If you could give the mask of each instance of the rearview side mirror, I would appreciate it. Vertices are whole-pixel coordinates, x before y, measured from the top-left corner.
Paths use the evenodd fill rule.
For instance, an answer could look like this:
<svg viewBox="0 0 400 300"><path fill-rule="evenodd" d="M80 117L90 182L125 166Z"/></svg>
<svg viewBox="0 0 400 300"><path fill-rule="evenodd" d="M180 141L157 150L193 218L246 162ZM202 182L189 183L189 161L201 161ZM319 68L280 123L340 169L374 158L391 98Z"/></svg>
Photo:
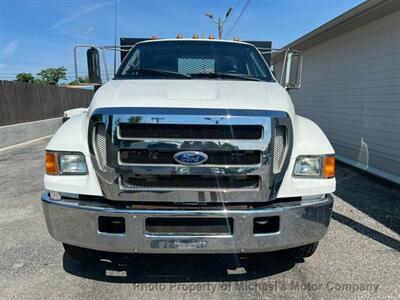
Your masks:
<svg viewBox="0 0 400 300"><path fill-rule="evenodd" d="M287 89L297 89L301 87L302 62L303 56L301 52L290 50L286 52L284 61L283 70L281 77L281 85Z"/></svg>
<svg viewBox="0 0 400 300"><path fill-rule="evenodd" d="M101 84L101 80L100 59L99 50L93 47L87 50L88 75L90 83Z"/></svg>

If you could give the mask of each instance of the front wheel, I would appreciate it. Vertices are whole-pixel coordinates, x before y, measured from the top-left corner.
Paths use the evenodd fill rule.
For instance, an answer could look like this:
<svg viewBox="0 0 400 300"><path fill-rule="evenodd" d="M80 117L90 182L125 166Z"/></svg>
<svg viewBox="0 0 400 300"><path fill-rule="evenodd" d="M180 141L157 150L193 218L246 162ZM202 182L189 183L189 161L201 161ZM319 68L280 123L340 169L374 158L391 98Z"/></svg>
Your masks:
<svg viewBox="0 0 400 300"><path fill-rule="evenodd" d="M315 252L318 246L318 242L314 242L316 243L313 243L298 247L286 250L288 255L292 258L296 260L296 261L300 261L305 258L312 256Z"/></svg>
<svg viewBox="0 0 400 300"><path fill-rule="evenodd" d="M95 260L99 258L99 253L95 250L88 249L62 243L65 250L65 253L70 257L75 260L83 262L87 262Z"/></svg>

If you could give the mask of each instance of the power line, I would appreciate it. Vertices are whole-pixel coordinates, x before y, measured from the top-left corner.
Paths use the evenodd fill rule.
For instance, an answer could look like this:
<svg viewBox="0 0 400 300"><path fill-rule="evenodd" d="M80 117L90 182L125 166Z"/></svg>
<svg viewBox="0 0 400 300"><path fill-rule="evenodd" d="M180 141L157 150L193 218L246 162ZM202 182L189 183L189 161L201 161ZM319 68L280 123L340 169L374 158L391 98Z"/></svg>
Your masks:
<svg viewBox="0 0 400 300"><path fill-rule="evenodd" d="M247 0L242 7L242 8L239 14L234 23L228 32L225 36L229 36L233 31L241 18L249 4L251 0Z"/></svg>
<svg viewBox="0 0 400 300"><path fill-rule="evenodd" d="M236 3L236 4L233 8L231 15L232 18L233 16L236 12L236 8L237 9L239 5L242 0L238 0Z"/></svg>
<svg viewBox="0 0 400 300"><path fill-rule="evenodd" d="M21 73L26 73L34 75L34 72L26 72L10 73L1 73L0 71L0 76L15 76ZM66 76L72 76L76 73L72 72L66 72ZM78 74L88 74L88 72L84 71L79 71ZM107 72L102 72L103 75L107 74L111 75L114 73L110 72L106 73Z"/></svg>
<svg viewBox="0 0 400 300"><path fill-rule="evenodd" d="M241 11L236 20L229 31L225 36L229 36L233 31L241 18L244 13L246 9L250 3L251 0L247 0L247 1L244 5Z"/></svg>
<svg viewBox="0 0 400 300"><path fill-rule="evenodd" d="M114 75L116 72L116 56L117 38L117 0L115 0L114 9Z"/></svg>

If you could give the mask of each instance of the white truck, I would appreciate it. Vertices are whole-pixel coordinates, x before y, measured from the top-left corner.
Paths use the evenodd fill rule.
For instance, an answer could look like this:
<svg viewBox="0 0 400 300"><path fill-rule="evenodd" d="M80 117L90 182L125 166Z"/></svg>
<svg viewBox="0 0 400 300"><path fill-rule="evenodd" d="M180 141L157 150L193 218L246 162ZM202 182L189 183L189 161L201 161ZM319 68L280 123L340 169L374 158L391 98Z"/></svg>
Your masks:
<svg viewBox="0 0 400 300"><path fill-rule="evenodd" d="M136 44L125 57L113 78L97 90L87 111L72 117L59 128L46 147L46 173L44 179L45 191L41 198L48 230L53 238L63 243L66 253L75 259L84 261L98 258L103 251L123 253L242 253L267 252L288 249L288 253L298 259L312 255L327 230L332 212L333 198L331 194L335 189L335 164L334 151L326 136L316 124L305 118L297 115L287 89L299 86L301 60L298 52L286 51L282 85L278 83L258 49L245 42L201 39L167 39L145 41Z"/></svg>

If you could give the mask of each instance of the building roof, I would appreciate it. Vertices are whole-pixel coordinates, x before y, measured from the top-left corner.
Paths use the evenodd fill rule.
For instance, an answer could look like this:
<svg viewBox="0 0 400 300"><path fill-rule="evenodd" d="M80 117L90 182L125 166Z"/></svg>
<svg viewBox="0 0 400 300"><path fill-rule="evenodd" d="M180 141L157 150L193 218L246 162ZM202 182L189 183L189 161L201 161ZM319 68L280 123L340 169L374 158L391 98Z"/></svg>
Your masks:
<svg viewBox="0 0 400 300"><path fill-rule="evenodd" d="M368 0L348 11L342 14L312 31L290 43L282 48L290 48L302 51L306 50L306 49L342 34L355 28L364 25L384 16L393 13L398 10L400 10L400 0ZM272 56L275 61L279 61L283 56L280 52Z"/></svg>

